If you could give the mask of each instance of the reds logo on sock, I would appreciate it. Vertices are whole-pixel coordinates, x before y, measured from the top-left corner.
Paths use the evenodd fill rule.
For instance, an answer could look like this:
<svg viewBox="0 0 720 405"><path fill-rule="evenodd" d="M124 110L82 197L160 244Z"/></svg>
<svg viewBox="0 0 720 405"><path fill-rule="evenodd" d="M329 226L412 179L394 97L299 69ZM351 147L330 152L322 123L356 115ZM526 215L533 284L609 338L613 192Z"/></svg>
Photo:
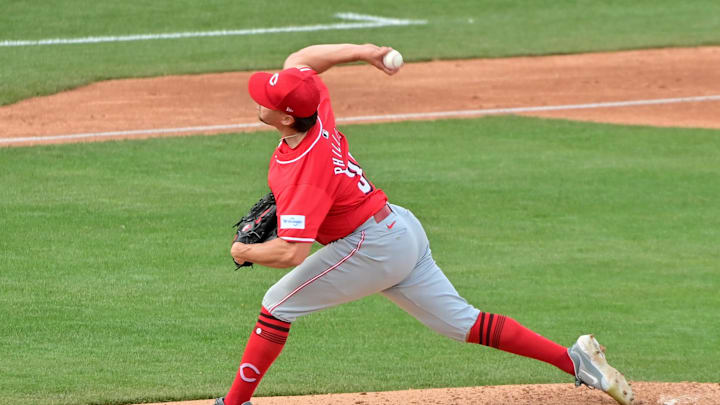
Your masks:
<svg viewBox="0 0 720 405"><path fill-rule="evenodd" d="M240 365L240 376L243 381L250 383L257 381L257 378L249 378L245 376L245 368L249 368L253 371L259 376L261 374L259 370L253 365L249 363L244 363Z"/></svg>

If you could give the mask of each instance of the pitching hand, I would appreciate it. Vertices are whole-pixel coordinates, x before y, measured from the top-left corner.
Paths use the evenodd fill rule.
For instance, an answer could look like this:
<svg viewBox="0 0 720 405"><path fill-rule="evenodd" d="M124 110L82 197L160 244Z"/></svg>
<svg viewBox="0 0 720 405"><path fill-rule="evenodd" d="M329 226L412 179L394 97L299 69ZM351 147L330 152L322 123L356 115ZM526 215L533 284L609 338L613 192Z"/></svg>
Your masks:
<svg viewBox="0 0 720 405"><path fill-rule="evenodd" d="M363 55L362 60L363 60L389 75L393 75L399 71L399 68L395 69L390 69L385 66L383 62L383 57L393 49L390 47L382 47L372 44L363 44Z"/></svg>

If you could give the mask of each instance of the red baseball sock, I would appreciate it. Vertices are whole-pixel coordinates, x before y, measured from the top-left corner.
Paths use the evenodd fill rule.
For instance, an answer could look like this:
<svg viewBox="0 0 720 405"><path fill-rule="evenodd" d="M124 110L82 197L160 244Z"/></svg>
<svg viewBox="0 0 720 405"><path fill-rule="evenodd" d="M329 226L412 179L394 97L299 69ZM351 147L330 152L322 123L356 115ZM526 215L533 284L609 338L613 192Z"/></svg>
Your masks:
<svg viewBox="0 0 720 405"><path fill-rule="evenodd" d="M523 326L510 317L489 313L481 312L467 337L467 342L485 345L515 354L540 360L553 365L574 376L574 367L566 348L538 334Z"/></svg>
<svg viewBox="0 0 720 405"><path fill-rule="evenodd" d="M224 401L226 405L239 405L250 399L260 381L282 350L289 333L291 324L280 320L274 317L263 307L254 329L246 346L239 369L231 388Z"/></svg>

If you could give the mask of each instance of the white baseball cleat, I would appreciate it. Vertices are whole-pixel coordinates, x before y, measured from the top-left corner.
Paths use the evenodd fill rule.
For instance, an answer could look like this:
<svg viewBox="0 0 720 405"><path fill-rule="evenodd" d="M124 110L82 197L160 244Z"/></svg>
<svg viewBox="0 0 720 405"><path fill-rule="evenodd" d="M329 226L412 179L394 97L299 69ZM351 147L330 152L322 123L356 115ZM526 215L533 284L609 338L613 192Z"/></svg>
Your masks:
<svg viewBox="0 0 720 405"><path fill-rule="evenodd" d="M593 335L584 335L579 337L577 342L567 351L574 365L576 380L576 386L583 384L604 391L622 405L629 405L633 400L633 394L630 386L623 375L607 363L604 352L604 348L597 342Z"/></svg>
<svg viewBox="0 0 720 405"><path fill-rule="evenodd" d="M216 398L214 404L215 405L225 405L224 400L226 398L222 397L220 398ZM241 405L252 405L250 401L246 401L248 402L245 402Z"/></svg>

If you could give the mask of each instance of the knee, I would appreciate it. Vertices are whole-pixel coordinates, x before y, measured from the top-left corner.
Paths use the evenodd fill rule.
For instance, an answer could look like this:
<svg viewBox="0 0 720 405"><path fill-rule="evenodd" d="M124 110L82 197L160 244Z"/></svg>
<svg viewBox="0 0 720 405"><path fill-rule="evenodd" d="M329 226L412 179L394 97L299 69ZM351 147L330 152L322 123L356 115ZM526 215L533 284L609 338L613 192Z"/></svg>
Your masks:
<svg viewBox="0 0 720 405"><path fill-rule="evenodd" d="M295 321L297 317L288 312L284 307L282 302L274 298L273 290L271 287L266 293L262 301L262 306L269 314L278 319L285 322L291 323Z"/></svg>
<svg viewBox="0 0 720 405"><path fill-rule="evenodd" d="M277 320L280 321L290 324L292 323L292 320L288 319L282 315L281 311L278 311L277 308L276 308L272 310L269 308L263 303L261 307L261 314L268 315Z"/></svg>

